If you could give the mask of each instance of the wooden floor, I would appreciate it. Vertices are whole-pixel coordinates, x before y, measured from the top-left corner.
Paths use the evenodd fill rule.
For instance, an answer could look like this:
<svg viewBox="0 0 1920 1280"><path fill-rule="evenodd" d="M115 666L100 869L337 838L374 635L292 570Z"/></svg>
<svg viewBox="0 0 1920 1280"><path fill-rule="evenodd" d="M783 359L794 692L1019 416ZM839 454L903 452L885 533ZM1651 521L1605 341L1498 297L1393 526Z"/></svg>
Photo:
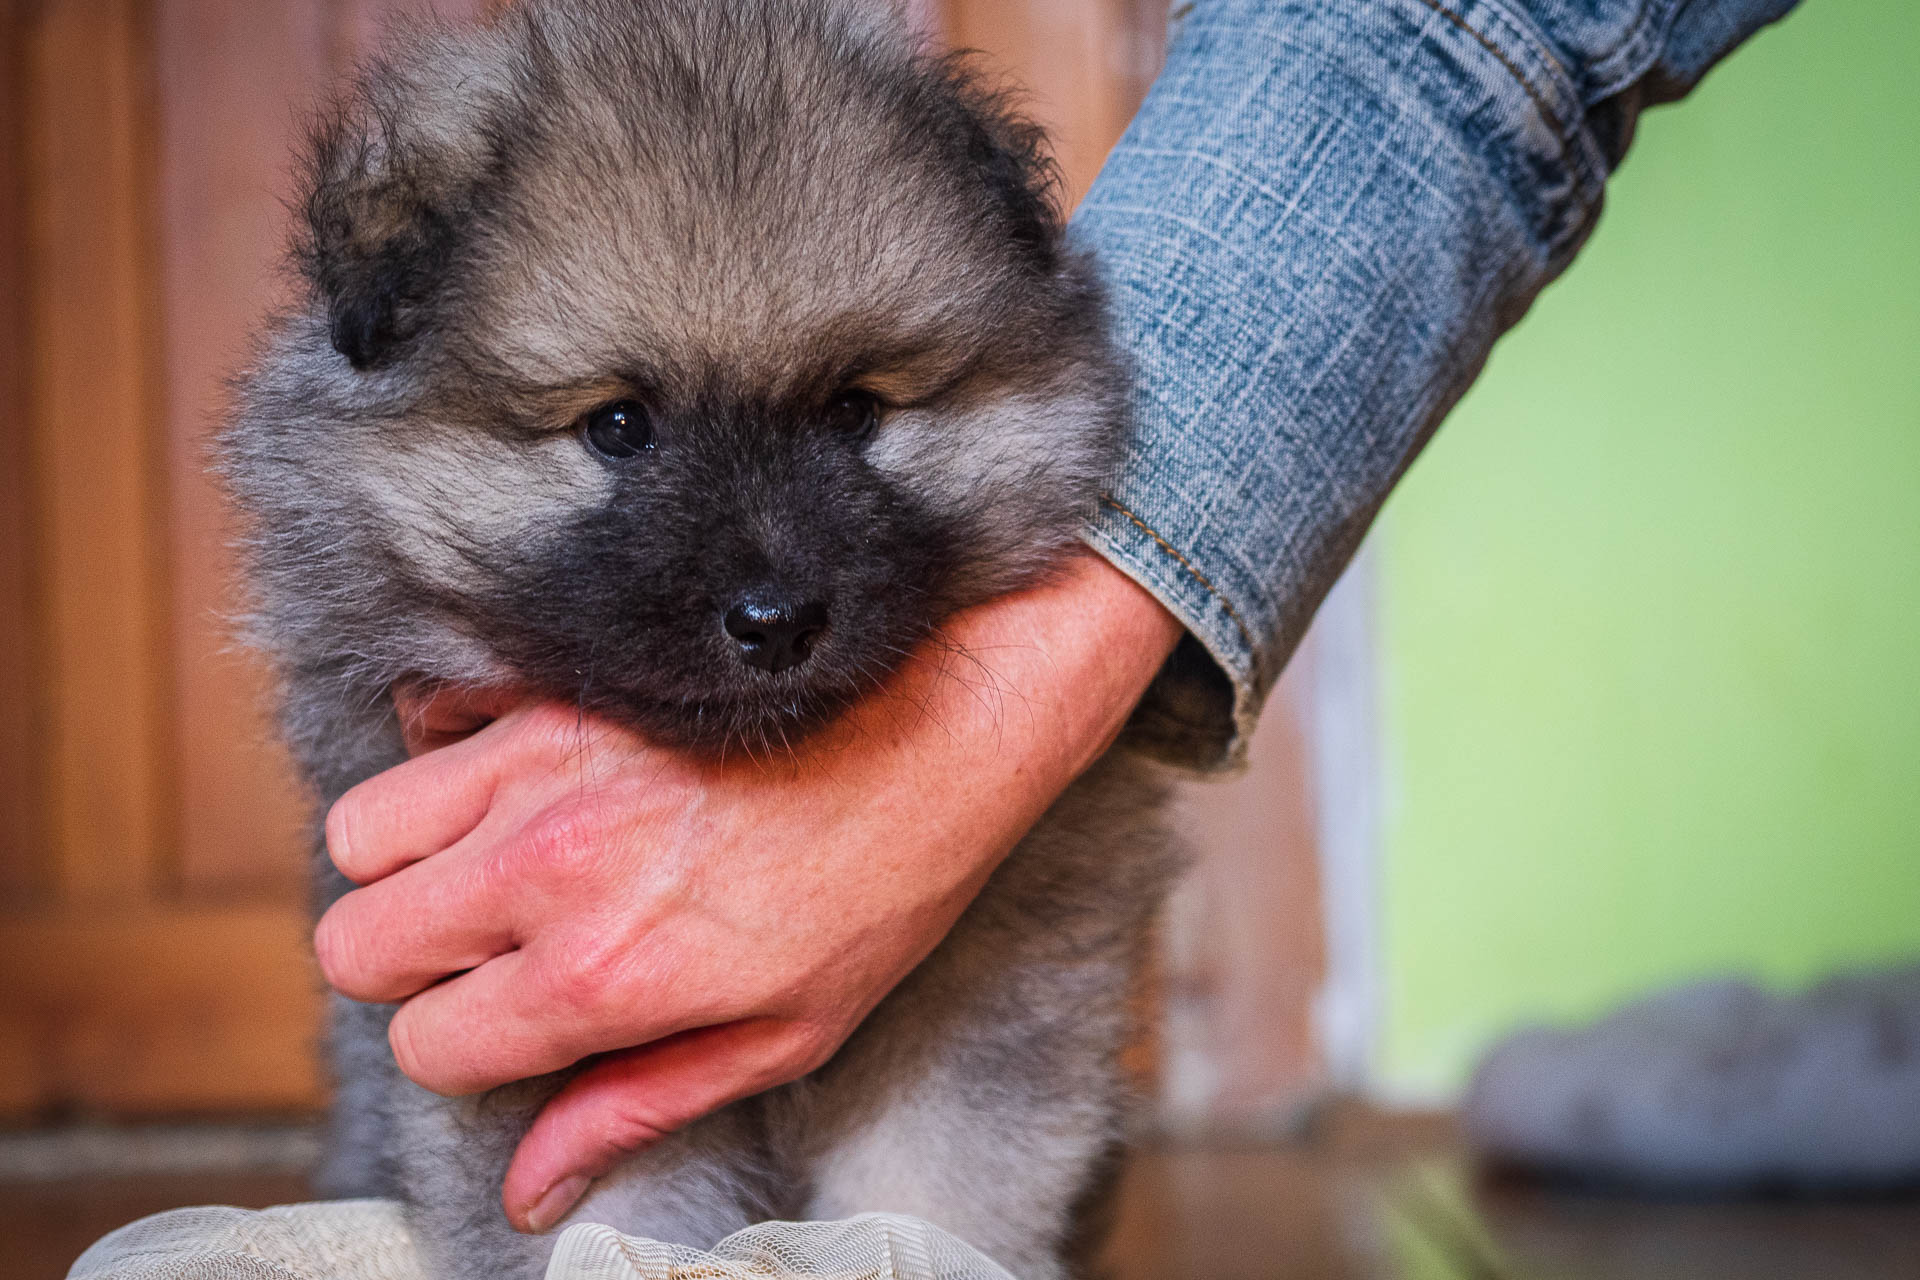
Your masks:
<svg viewBox="0 0 1920 1280"><path fill-rule="evenodd" d="M1148 1152L1138 1157L1123 1188L1121 1215L1110 1249L1113 1280L1725 1280L1915 1280L1920 1277L1920 1201L1900 1200L1845 1204L1656 1204L1477 1181L1440 1127L1364 1122L1337 1124L1319 1140L1281 1148ZM224 1203L258 1206L304 1198L301 1180L288 1176L200 1175L0 1184L0 1276L8 1280L58 1280L79 1251L100 1234L144 1214L183 1204Z"/></svg>

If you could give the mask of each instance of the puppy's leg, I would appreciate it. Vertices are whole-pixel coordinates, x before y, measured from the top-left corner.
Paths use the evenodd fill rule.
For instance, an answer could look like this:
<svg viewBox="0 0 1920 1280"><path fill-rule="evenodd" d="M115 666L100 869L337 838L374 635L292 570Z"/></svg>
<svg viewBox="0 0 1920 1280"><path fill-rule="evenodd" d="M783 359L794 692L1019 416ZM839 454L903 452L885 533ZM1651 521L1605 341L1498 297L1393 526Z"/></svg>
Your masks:
<svg viewBox="0 0 1920 1280"><path fill-rule="evenodd" d="M811 1169L813 1191L804 1218L843 1218L870 1211L902 1212L934 1222L978 1248L1021 1280L1055 1280L1068 1274L1068 1253L1077 1232L1076 1210L1098 1183L1114 1154L1121 1112L1120 1089L1103 1062L1060 1040L1031 1036L1022 1044L978 1045L907 1079L896 1079L882 1100L866 1099L857 1122L849 1124L818 1156Z"/></svg>
<svg viewBox="0 0 1920 1280"><path fill-rule="evenodd" d="M502 1182L513 1153L540 1108L559 1086L560 1077L547 1077L464 1099L442 1099L402 1080L392 1101L391 1158L409 1217L436 1280L541 1280L558 1230L577 1222L602 1222L628 1233L703 1248L764 1215L753 1173L761 1164L751 1118L738 1108L713 1116L646 1150L601 1181L555 1232L537 1238L516 1233L506 1221L500 1199Z"/></svg>
<svg viewBox="0 0 1920 1280"><path fill-rule="evenodd" d="M1128 1093L1116 1060L1131 1031L1130 998L1151 920L1174 865L1151 817L1160 790L1149 774L1109 761L1077 785L1002 867L946 940L877 1010L827 1067L768 1104L802 1154L813 1189L805 1217L845 1217L868 1211L903 1211L949 1229L1024 1280L1053 1280L1071 1272L1091 1198L1111 1179Z"/></svg>
<svg viewBox="0 0 1920 1280"><path fill-rule="evenodd" d="M599 1180L568 1220L609 1223L630 1234L707 1249L728 1234L777 1214L755 1104L748 1102L709 1117L660 1141Z"/></svg>
<svg viewBox="0 0 1920 1280"><path fill-rule="evenodd" d="M400 1075L388 1047L386 1032L392 1009L358 1003L337 995L329 997L329 1055L335 1078L325 1151L313 1183L320 1194L330 1198L390 1198L397 1193L390 1158L388 1104Z"/></svg>
<svg viewBox="0 0 1920 1280"><path fill-rule="evenodd" d="M392 1006L363 1004L333 993L328 1000L328 1057L335 1081L323 1161L313 1180L320 1194L333 1198L394 1197L396 1190L390 1153L388 1104L401 1077L388 1044L388 1029L394 1010ZM315 904L322 911L353 887L328 864L323 848L316 857Z"/></svg>

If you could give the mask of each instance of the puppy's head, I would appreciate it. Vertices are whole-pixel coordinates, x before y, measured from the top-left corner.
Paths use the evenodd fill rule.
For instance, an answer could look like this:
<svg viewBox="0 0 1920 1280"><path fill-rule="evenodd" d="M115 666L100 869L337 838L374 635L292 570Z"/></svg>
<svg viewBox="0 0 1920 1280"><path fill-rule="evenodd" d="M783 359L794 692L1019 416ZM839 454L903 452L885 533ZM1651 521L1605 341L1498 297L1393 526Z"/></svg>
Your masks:
<svg viewBox="0 0 1920 1280"><path fill-rule="evenodd" d="M555 0L521 6L485 29L424 35L369 75L312 148L300 265L309 288L242 386L242 411L226 442L229 476L254 525L252 545L268 643L291 665L371 687L402 678L509 680L610 712L668 740L705 747L792 739L874 686L954 609L1036 579L1067 547L1117 449L1118 385L1086 263L1065 251L1039 138L954 63L921 54L889 18L859 0Z"/></svg>

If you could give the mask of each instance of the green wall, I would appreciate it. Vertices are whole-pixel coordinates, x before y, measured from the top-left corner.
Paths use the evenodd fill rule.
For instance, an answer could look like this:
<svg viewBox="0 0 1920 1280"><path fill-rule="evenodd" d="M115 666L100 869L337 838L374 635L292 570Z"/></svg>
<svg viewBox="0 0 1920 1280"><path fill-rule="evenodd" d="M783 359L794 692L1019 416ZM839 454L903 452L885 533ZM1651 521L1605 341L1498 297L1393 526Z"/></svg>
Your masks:
<svg viewBox="0 0 1920 1280"><path fill-rule="evenodd" d="M1487 372L1392 499L1380 533L1385 778L1383 1084L1404 1097L1442 1097L1461 1082L1479 1048L1517 1020L1580 1018L1660 983L1733 969L1797 983L1841 965L1920 955L1920 8L1910 0L1812 0L1715 71L1689 101L1647 114L1589 249L1497 351Z"/></svg>

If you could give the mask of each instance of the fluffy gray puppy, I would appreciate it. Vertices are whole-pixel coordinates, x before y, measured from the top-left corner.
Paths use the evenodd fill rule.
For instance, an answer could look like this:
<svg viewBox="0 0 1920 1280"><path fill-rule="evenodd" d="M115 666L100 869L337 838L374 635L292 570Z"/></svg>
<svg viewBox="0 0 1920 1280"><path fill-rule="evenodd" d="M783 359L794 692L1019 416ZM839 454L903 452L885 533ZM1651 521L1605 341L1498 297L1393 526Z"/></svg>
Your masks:
<svg viewBox="0 0 1920 1280"><path fill-rule="evenodd" d="M298 256L304 295L270 326L224 441L225 472L246 519L258 637L283 677L285 731L321 805L404 757L390 691L395 681L511 682L607 715L688 751L767 750L819 727L877 685L953 611L1044 578L1068 551L1120 447L1121 382L1089 264L1066 249L1039 135L953 61L921 51L895 13L853 0L535 0L481 27L419 31L373 68L312 142ZM697 1247L757 1220L902 1210L949 1227L1027 1280L1070 1270L1120 1135L1128 995L1171 864L1151 817L1160 791L1145 762L1114 752L1071 789L1005 863L950 935L818 1072L696 1123L602 1179L574 1216ZM451 1100L401 1078L385 1043L389 1009L335 1001L339 1097L329 1190L400 1197L440 1276L536 1278L551 1246L509 1230L497 1200L508 1157L561 1076ZM349 887L319 858L322 907Z"/></svg>

